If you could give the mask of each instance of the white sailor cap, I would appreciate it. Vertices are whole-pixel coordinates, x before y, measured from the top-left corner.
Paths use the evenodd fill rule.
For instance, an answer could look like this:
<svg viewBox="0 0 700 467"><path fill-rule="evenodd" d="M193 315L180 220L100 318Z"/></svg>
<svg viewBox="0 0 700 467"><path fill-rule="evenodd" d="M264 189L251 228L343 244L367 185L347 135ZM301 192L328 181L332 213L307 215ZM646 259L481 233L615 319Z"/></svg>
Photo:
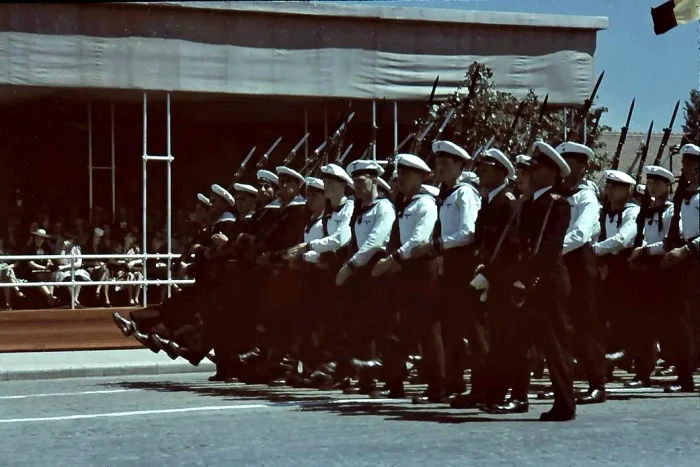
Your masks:
<svg viewBox="0 0 700 467"><path fill-rule="evenodd" d="M331 163L321 167L321 178L333 179L349 185L352 183L352 179L344 169L336 164Z"/></svg>
<svg viewBox="0 0 700 467"><path fill-rule="evenodd" d="M555 149L550 145L542 141L538 141L533 144L533 155L530 162L530 166L534 167L539 164L541 164L543 160L554 165L559 171L560 175L564 178L569 176L571 172L569 166L556 149ZM539 157L540 154L545 157Z"/></svg>
<svg viewBox="0 0 700 467"><path fill-rule="evenodd" d="M531 157L527 155L523 154L521 154L516 156L516 166L523 166L527 167L530 165Z"/></svg>
<svg viewBox="0 0 700 467"><path fill-rule="evenodd" d="M594 157L594 153L592 149L582 144L574 142L565 142L557 146L556 150L563 156L567 153L579 154L586 156L587 161Z"/></svg>
<svg viewBox="0 0 700 467"><path fill-rule="evenodd" d="M353 180L351 180L350 183L347 184L347 188L353 191L354 193L355 189L355 185Z"/></svg>
<svg viewBox="0 0 700 467"><path fill-rule="evenodd" d="M305 181L307 188L311 188L322 191L324 190L324 182L322 179L314 177L306 177Z"/></svg>
<svg viewBox="0 0 700 467"><path fill-rule="evenodd" d="M277 186L279 185L279 181L278 176L273 173L270 171L260 169L262 170L258 170L257 175L257 180L260 181L264 181L268 182Z"/></svg>
<svg viewBox="0 0 700 467"><path fill-rule="evenodd" d="M494 161L499 164L506 169L508 178L511 178L515 176L515 169L513 165L508 158L503 152L495 148L491 148L481 153L481 157L479 163L493 164Z"/></svg>
<svg viewBox="0 0 700 467"><path fill-rule="evenodd" d="M417 156L412 154L397 154L397 166L420 171L430 174L431 170L427 163Z"/></svg>
<svg viewBox="0 0 700 467"><path fill-rule="evenodd" d="M384 169L377 162L370 160L364 160L360 159L352 162L347 166L347 173L352 177L361 175L366 173L370 173L376 176L380 176L384 173Z"/></svg>
<svg viewBox="0 0 700 467"><path fill-rule="evenodd" d="M476 185L478 185L480 182L479 176L474 172L470 171L463 171L461 174L460 178L460 182L464 182L469 183Z"/></svg>
<svg viewBox="0 0 700 467"><path fill-rule="evenodd" d="M438 197L440 192L439 188L432 185L426 184L422 184L421 187L420 193L427 194L428 194L434 197Z"/></svg>
<svg viewBox="0 0 700 467"><path fill-rule="evenodd" d="M381 178L377 178L377 183L378 189L384 190L385 194L389 195L392 191L392 189L388 182Z"/></svg>
<svg viewBox="0 0 700 467"><path fill-rule="evenodd" d="M258 192L258 189L248 184L235 183L233 187L236 192L246 193L252 195L257 196Z"/></svg>
<svg viewBox="0 0 700 467"><path fill-rule="evenodd" d="M220 197L225 201L231 206L235 206L235 201L233 197L228 190L217 184L213 184L211 187L211 191L215 194Z"/></svg>
<svg viewBox="0 0 700 467"><path fill-rule="evenodd" d="M276 172L278 176L285 175L296 179L300 184L304 184L306 178L298 172L288 167L284 166L276 166Z"/></svg>
<svg viewBox="0 0 700 467"><path fill-rule="evenodd" d="M647 179L651 178L662 179L669 182L673 183L675 181L675 177L673 173L667 169L659 166L645 166L643 170L643 174L646 175Z"/></svg>
<svg viewBox="0 0 700 467"><path fill-rule="evenodd" d="M636 185L635 179L628 174L624 172L617 170L606 170L604 173L605 179L606 181L629 185L632 186Z"/></svg>
<svg viewBox="0 0 700 467"><path fill-rule="evenodd" d="M464 161L468 161L472 159L467 151L462 148L458 145L450 141L443 140L439 140L432 143L432 150L436 155L440 152L449 154L455 156L464 160Z"/></svg>
<svg viewBox="0 0 700 467"><path fill-rule="evenodd" d="M211 202L208 197L201 193L198 193L197 196L198 201L208 207L212 206L211 205Z"/></svg>
<svg viewBox="0 0 700 467"><path fill-rule="evenodd" d="M690 144L686 144L681 148L680 152L683 157L688 156L696 156L696 157L700 156L700 146L694 144L688 143Z"/></svg>

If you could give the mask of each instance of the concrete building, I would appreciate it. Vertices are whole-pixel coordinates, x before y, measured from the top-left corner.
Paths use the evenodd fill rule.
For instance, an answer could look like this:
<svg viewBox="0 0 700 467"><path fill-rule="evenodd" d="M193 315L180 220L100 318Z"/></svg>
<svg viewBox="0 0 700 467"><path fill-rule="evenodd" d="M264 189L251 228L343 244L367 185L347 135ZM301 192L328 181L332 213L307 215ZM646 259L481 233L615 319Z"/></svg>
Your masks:
<svg viewBox="0 0 700 467"><path fill-rule="evenodd" d="M380 120L378 156L388 153L405 134L411 121L419 114L436 75L440 76L437 98L452 93L473 60L489 65L499 88L522 97L531 87L555 106L580 106L594 84L593 62L597 31L607 27L607 18L541 15L393 7L385 4L347 5L336 3L275 2L126 2L73 4L0 4L0 135L5 153L20 156L21 162L0 171L15 174L3 183L3 199L11 204L17 187L38 199L56 200L67 197L82 211L94 204L117 207L140 199L143 134L142 93L148 91L148 154L165 154L170 143L175 160L173 165L174 203L182 203L213 182L228 184L243 156L255 145L259 154L280 135L284 140L271 159L278 162L306 131L312 132L302 156L321 143L351 102L356 115L345 141L356 143L351 158L364 152L373 118ZM165 168L149 171L148 188L156 203L165 189ZM164 95L171 92L172 136L167 140ZM92 177L88 177L88 158L93 166Z"/></svg>

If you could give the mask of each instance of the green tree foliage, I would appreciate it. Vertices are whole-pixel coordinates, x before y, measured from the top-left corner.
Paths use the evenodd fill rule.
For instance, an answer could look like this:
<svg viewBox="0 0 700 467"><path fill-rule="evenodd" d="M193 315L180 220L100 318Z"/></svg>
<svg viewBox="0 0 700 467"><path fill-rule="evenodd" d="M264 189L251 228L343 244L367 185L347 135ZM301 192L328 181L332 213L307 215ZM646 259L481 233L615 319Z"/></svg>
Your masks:
<svg viewBox="0 0 700 467"><path fill-rule="evenodd" d="M464 80L454 92L442 103L434 105L429 115L417 122L417 135L431 122L435 122L424 140L429 141L438 136L438 130L442 122L451 109L455 109L455 116L440 137L451 140L464 147L472 154L487 143L491 138L495 137L491 147L500 149L513 157L518 154L527 153L528 140L543 140L555 146L564 141L564 120L563 109L549 106L544 109L542 121L538 124L543 97L538 96L531 90L525 98L521 101L509 93L499 91L492 79L493 71L481 64L474 62L466 73ZM607 107L592 107L587 116L587 133L586 144L596 151L597 163L604 166L609 157L600 138L602 132L611 130L609 126L593 124L596 118L602 119ZM579 122L576 111L570 111L567 120L567 140L582 142L582 138L578 137L576 132L572 132ZM522 111L514 129L511 131L517 111L522 102ZM539 129L536 136L531 136L533 127ZM422 151L429 150L426 144Z"/></svg>
<svg viewBox="0 0 700 467"><path fill-rule="evenodd" d="M685 122L683 126L683 131L689 140L697 144L700 140L700 91L694 89L690 91L690 99L686 101L684 110Z"/></svg>

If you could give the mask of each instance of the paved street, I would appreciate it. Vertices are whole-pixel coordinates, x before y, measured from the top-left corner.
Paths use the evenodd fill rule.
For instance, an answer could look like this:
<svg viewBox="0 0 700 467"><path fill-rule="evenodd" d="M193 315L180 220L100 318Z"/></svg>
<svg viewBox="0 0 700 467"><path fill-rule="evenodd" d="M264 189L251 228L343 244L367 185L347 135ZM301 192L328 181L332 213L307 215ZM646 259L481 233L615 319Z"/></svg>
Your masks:
<svg viewBox="0 0 700 467"><path fill-rule="evenodd" d="M475 410L457 411L441 406L412 406L409 401L369 401L364 398L329 392L208 383L204 374L105 377L38 381L13 381L0 383L0 466L29 466L310 466L365 465L369 466L526 465L541 466L626 465L630 466L697 465L700 452L700 397L663 395L660 388L637 392L616 390L607 404L579 408L577 421L562 424L534 422L550 404L533 399L530 413L519 416L488 416ZM419 392L421 387L410 387L411 391Z"/></svg>

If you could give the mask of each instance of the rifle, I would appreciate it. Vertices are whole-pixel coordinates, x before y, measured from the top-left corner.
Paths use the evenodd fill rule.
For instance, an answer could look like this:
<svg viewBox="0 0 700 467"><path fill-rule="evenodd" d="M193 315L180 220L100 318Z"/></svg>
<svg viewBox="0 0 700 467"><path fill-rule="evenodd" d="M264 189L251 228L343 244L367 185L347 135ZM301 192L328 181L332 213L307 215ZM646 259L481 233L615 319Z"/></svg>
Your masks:
<svg viewBox="0 0 700 467"><path fill-rule="evenodd" d="M238 169L234 175L233 180L230 185L230 188L241 179L244 175L247 164L251 158L255 151L256 147L254 146L249 152Z"/></svg>
<svg viewBox="0 0 700 467"><path fill-rule="evenodd" d="M519 104L513 121L506 136L507 136L504 143L504 148L509 155L510 152L510 147L512 138L522 113L525 103L525 99Z"/></svg>
<svg viewBox="0 0 700 467"><path fill-rule="evenodd" d="M462 98L460 113L455 132L455 142L458 144L463 135L464 118L469 110L469 107L475 93L478 78L481 66L478 62L473 62L474 69L471 75L471 78L466 97Z"/></svg>
<svg viewBox="0 0 700 467"><path fill-rule="evenodd" d="M663 136L656 156L652 165L658 166L660 163L671 133L680 104L680 99L675 105L669 125L663 131Z"/></svg>
<svg viewBox="0 0 700 467"><path fill-rule="evenodd" d="M311 133L307 132L301 139L292 149L282 162L281 166L288 166L296 156L297 152L301 146L305 143Z"/></svg>
<svg viewBox="0 0 700 467"><path fill-rule="evenodd" d="M583 130L584 123L586 120L591 107L603 78L606 71L603 71L600 75L588 99L586 99L578 114L579 120L575 127L572 130L572 136L575 135L579 137L582 143L584 139Z"/></svg>
<svg viewBox="0 0 700 467"><path fill-rule="evenodd" d="M268 161L269 157L272 152L282 140L282 137L279 137L264 154L262 159L256 164L256 169L260 169L264 168Z"/></svg>
<svg viewBox="0 0 700 467"><path fill-rule="evenodd" d="M593 124L591 130L591 135L595 135L597 129L603 112L603 108L599 108L596 112L594 116ZM586 138L584 138L584 144L586 144Z"/></svg>
<svg viewBox="0 0 700 467"><path fill-rule="evenodd" d="M321 162L325 154L330 151L331 147L338 142L348 123L354 118L355 112L351 112L346 119L331 136L318 147L305 165L301 170L301 173L310 173L314 172Z"/></svg>
<svg viewBox="0 0 700 467"><path fill-rule="evenodd" d="M544 112L546 108L548 101L548 93L541 105L540 110L537 121L531 126L530 133L527 144L525 152L529 152L533 145L538 134L541 123L544 117Z"/></svg>
<svg viewBox="0 0 700 467"><path fill-rule="evenodd" d="M352 149L353 145L353 143L351 143L346 149L342 156L337 160L337 164L340 165L341 165Z"/></svg>
<svg viewBox="0 0 700 467"><path fill-rule="evenodd" d="M629 109L628 114L625 125L621 129L620 136L615 153L610 166L610 169L617 170L619 166L621 155L622 150L625 143L629 127L630 122L633 112L635 104L636 99L633 99Z"/></svg>
<svg viewBox="0 0 700 467"><path fill-rule="evenodd" d="M653 128L653 119L652 121L647 134L646 141L642 143L638 156L640 160L635 179L637 184L639 184L641 179L643 168L646 162L647 157L649 148L650 140ZM634 165L636 162L636 158L632 165L628 170L627 173L631 175L634 169Z"/></svg>
<svg viewBox="0 0 700 467"><path fill-rule="evenodd" d="M675 193L673 199L674 211L666 238L664 240L664 247L665 251L669 251L684 244L681 236L680 225L681 207L687 192L689 181L683 173L682 173Z"/></svg>

